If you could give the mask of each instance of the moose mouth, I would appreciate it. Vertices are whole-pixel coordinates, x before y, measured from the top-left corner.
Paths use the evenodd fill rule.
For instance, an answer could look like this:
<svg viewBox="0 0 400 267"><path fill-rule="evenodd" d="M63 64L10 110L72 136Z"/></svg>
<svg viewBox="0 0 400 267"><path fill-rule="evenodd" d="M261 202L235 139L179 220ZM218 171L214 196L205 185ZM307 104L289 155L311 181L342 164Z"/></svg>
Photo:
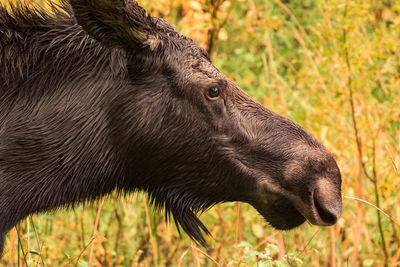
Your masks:
<svg viewBox="0 0 400 267"><path fill-rule="evenodd" d="M273 227L279 230L290 230L302 224L307 220L313 225L326 226L334 225L340 216L341 212L341 198L326 197L326 192L322 193L319 189L314 189L305 200L303 199L292 195L288 196L281 196L283 195L273 197L262 204L252 204L259 212L270 224Z"/></svg>
<svg viewBox="0 0 400 267"><path fill-rule="evenodd" d="M281 200L281 201L266 205L261 209L255 206L258 211L273 228L280 230L289 230L295 228L304 223L306 219L289 201L285 200Z"/></svg>

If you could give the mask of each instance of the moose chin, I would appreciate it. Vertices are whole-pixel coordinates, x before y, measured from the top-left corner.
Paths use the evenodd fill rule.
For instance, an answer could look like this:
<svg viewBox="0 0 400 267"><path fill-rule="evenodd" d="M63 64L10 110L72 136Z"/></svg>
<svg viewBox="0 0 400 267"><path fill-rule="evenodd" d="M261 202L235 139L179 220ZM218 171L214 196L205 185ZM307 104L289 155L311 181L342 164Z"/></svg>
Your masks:
<svg viewBox="0 0 400 267"><path fill-rule="evenodd" d="M206 244L203 234L209 232L196 215L219 202L240 201L251 204L276 229L292 229L307 220L313 224L326 226L335 224L341 213L341 174L332 154L313 136L296 123L271 111L259 104L220 72L212 63L206 51L191 39L178 33L167 21L150 15L133 0L72 0L54 9L51 15L19 5L9 9L0 6L0 255L3 248L3 236L17 223L30 214L47 211L97 199L114 191L124 193L142 190L147 192L154 206L165 210L167 218L173 218L192 239L202 245Z"/></svg>

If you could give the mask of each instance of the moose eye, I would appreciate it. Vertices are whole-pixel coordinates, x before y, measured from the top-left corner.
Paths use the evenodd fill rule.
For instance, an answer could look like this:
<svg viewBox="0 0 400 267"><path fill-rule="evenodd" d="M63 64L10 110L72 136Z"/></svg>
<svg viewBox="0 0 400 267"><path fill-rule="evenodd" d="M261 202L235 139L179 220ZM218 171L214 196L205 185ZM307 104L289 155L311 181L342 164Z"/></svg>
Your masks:
<svg viewBox="0 0 400 267"><path fill-rule="evenodd" d="M217 86L212 86L214 87L210 87L207 92L207 97L211 100L213 100L219 97L220 93L220 88Z"/></svg>

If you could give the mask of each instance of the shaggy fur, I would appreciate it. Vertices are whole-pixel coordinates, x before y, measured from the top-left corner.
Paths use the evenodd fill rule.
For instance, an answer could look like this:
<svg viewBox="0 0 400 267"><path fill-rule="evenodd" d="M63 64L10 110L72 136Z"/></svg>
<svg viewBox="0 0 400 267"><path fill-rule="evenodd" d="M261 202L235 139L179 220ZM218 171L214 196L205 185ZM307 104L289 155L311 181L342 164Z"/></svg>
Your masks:
<svg viewBox="0 0 400 267"><path fill-rule="evenodd" d="M209 233L196 215L217 203L228 201L244 201L251 204L277 229L289 229L301 224L306 218L315 224L328 225L335 223L341 212L340 188L341 184L340 172L331 154L313 137L297 124L272 112L258 104L219 72L212 64L206 52L192 40L180 34L164 20L150 16L135 2L128 0L72 0L61 7L54 7L52 15L22 6L13 7L11 12L0 6L0 238L20 220L30 214L69 206L101 197L115 190L119 192L146 191L157 208L165 210L167 219L172 217L192 238L201 244L206 245L202 232ZM209 95L209 88L218 88L219 95L215 98ZM0 239L0 254L3 243Z"/></svg>

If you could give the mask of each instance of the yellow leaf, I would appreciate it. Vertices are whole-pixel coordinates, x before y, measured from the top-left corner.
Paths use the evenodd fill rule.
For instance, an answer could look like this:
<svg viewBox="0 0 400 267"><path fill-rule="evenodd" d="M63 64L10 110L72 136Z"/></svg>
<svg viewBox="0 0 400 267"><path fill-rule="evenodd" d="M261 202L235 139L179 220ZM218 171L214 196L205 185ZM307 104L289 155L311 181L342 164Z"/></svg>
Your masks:
<svg viewBox="0 0 400 267"><path fill-rule="evenodd" d="M192 9L197 10L202 10L202 7L200 3L196 1L190 1L189 4Z"/></svg>
<svg viewBox="0 0 400 267"><path fill-rule="evenodd" d="M265 233L263 227L259 224L253 224L252 227L252 231L257 238L261 238L265 236Z"/></svg>
<svg viewBox="0 0 400 267"><path fill-rule="evenodd" d="M228 35L227 31L223 28L221 29L220 30L218 34L218 39L222 41L226 41L228 39Z"/></svg>
<svg viewBox="0 0 400 267"><path fill-rule="evenodd" d="M253 80L251 76L250 75L246 75L244 78L244 81L247 83L251 83Z"/></svg>

